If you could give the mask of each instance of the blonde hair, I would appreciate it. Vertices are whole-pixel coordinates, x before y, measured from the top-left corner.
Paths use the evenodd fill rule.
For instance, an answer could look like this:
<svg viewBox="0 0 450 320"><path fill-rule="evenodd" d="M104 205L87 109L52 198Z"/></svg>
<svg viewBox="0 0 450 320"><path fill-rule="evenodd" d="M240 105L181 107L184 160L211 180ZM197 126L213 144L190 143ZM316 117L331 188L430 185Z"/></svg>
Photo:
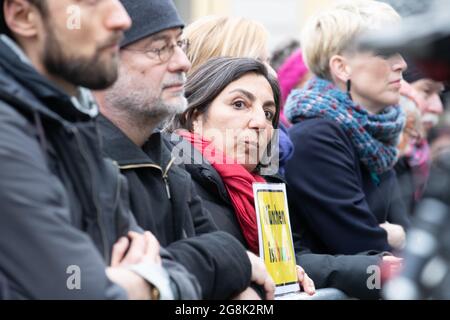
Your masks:
<svg viewBox="0 0 450 320"><path fill-rule="evenodd" d="M197 69L202 64L211 58L224 56L233 57L245 57L249 58L260 59L263 52L267 49L268 33L265 27L261 24L253 20L239 17L217 16L206 16L194 22L185 28L183 35L190 43L187 55L192 64L191 73Z"/></svg>
<svg viewBox="0 0 450 320"><path fill-rule="evenodd" d="M343 54L355 37L364 32L371 30L379 30L387 25L398 23L401 19L398 13L388 4L372 0L349 0L338 3L329 9L320 13L308 20L303 30L301 39L303 54L306 64L315 75L332 81L329 63L331 58L335 55Z"/></svg>

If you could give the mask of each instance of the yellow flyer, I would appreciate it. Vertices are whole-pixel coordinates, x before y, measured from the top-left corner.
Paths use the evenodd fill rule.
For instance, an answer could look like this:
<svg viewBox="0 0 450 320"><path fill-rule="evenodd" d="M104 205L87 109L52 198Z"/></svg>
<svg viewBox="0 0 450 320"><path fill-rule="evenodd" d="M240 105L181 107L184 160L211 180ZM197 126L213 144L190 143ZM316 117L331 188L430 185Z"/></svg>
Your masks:
<svg viewBox="0 0 450 320"><path fill-rule="evenodd" d="M275 295L279 295L300 291L297 279L296 262L291 231L285 184L254 183L253 187L258 226L259 244L259 253L265 264L276 285Z"/></svg>

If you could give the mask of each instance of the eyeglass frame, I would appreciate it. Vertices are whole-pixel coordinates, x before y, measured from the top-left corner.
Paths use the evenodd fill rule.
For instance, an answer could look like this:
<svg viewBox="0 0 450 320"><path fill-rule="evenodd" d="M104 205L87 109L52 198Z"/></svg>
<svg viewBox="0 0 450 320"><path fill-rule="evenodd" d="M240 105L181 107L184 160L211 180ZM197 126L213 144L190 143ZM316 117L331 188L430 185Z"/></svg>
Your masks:
<svg viewBox="0 0 450 320"><path fill-rule="evenodd" d="M171 44L171 45L166 44L160 49L155 49L155 48L144 50L136 49L122 48L122 50L130 51L135 52L142 53L148 57L149 59L154 60L158 59L161 63L165 63L169 61L172 57L173 56L175 51L175 47L179 47L186 54L190 44L190 43L189 39L180 39L182 40L177 40L175 44ZM164 59L161 58L161 52L167 52L167 57ZM153 54L154 56L149 55L149 54Z"/></svg>

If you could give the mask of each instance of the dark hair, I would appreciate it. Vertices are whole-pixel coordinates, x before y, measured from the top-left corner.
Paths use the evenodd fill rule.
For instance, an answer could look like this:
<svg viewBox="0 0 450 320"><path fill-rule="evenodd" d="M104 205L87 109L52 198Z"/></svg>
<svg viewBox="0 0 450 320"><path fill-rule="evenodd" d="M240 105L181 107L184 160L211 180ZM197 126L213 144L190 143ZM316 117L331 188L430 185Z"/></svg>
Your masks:
<svg viewBox="0 0 450 320"><path fill-rule="evenodd" d="M0 0L0 33L4 33L11 37L12 36L11 32L6 24L4 17L3 7L6 0ZM47 17L48 16L48 12L47 1L45 0L28 0L28 2L36 7L42 15L43 17Z"/></svg>
<svg viewBox="0 0 450 320"><path fill-rule="evenodd" d="M188 101L188 107L182 114L177 116L175 120L175 126L184 128L192 132L193 128L193 122L198 115L205 114L213 100L224 90L224 88L234 81L249 73L254 73L265 77L271 86L276 108L276 112L272 122L274 127L277 128L280 114L280 91L278 83L275 77L271 75L265 65L257 60L249 58L240 58L221 57L211 59L206 62L196 69L188 78L185 89L186 97Z"/></svg>

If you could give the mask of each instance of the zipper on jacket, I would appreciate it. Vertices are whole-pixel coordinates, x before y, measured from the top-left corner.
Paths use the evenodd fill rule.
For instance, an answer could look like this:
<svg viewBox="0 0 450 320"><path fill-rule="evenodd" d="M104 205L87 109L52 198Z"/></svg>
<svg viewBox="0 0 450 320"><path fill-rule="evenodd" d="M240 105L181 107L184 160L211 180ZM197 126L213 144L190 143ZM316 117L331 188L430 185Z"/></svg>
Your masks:
<svg viewBox="0 0 450 320"><path fill-rule="evenodd" d="M167 196L169 200L171 199L171 195L169 183L168 178L168 173L175 160L175 158L171 158L164 171L160 166L153 164L147 164L149 163L143 164L137 164L120 166L118 167L122 170L127 170L143 168L153 168L157 169L161 172L163 181L165 185Z"/></svg>
<svg viewBox="0 0 450 320"><path fill-rule="evenodd" d="M108 265L110 262L110 257L109 250L107 244L108 243L105 230L103 225L102 214L98 201L97 196L96 190L94 190L96 184L91 180L94 205L96 209L97 216L97 220L102 240L103 250L103 255L106 262ZM93 178L92 171L93 171L86 155L84 147L80 140L79 133L77 128L71 128L71 130L74 134L82 156L88 168L90 177Z"/></svg>

